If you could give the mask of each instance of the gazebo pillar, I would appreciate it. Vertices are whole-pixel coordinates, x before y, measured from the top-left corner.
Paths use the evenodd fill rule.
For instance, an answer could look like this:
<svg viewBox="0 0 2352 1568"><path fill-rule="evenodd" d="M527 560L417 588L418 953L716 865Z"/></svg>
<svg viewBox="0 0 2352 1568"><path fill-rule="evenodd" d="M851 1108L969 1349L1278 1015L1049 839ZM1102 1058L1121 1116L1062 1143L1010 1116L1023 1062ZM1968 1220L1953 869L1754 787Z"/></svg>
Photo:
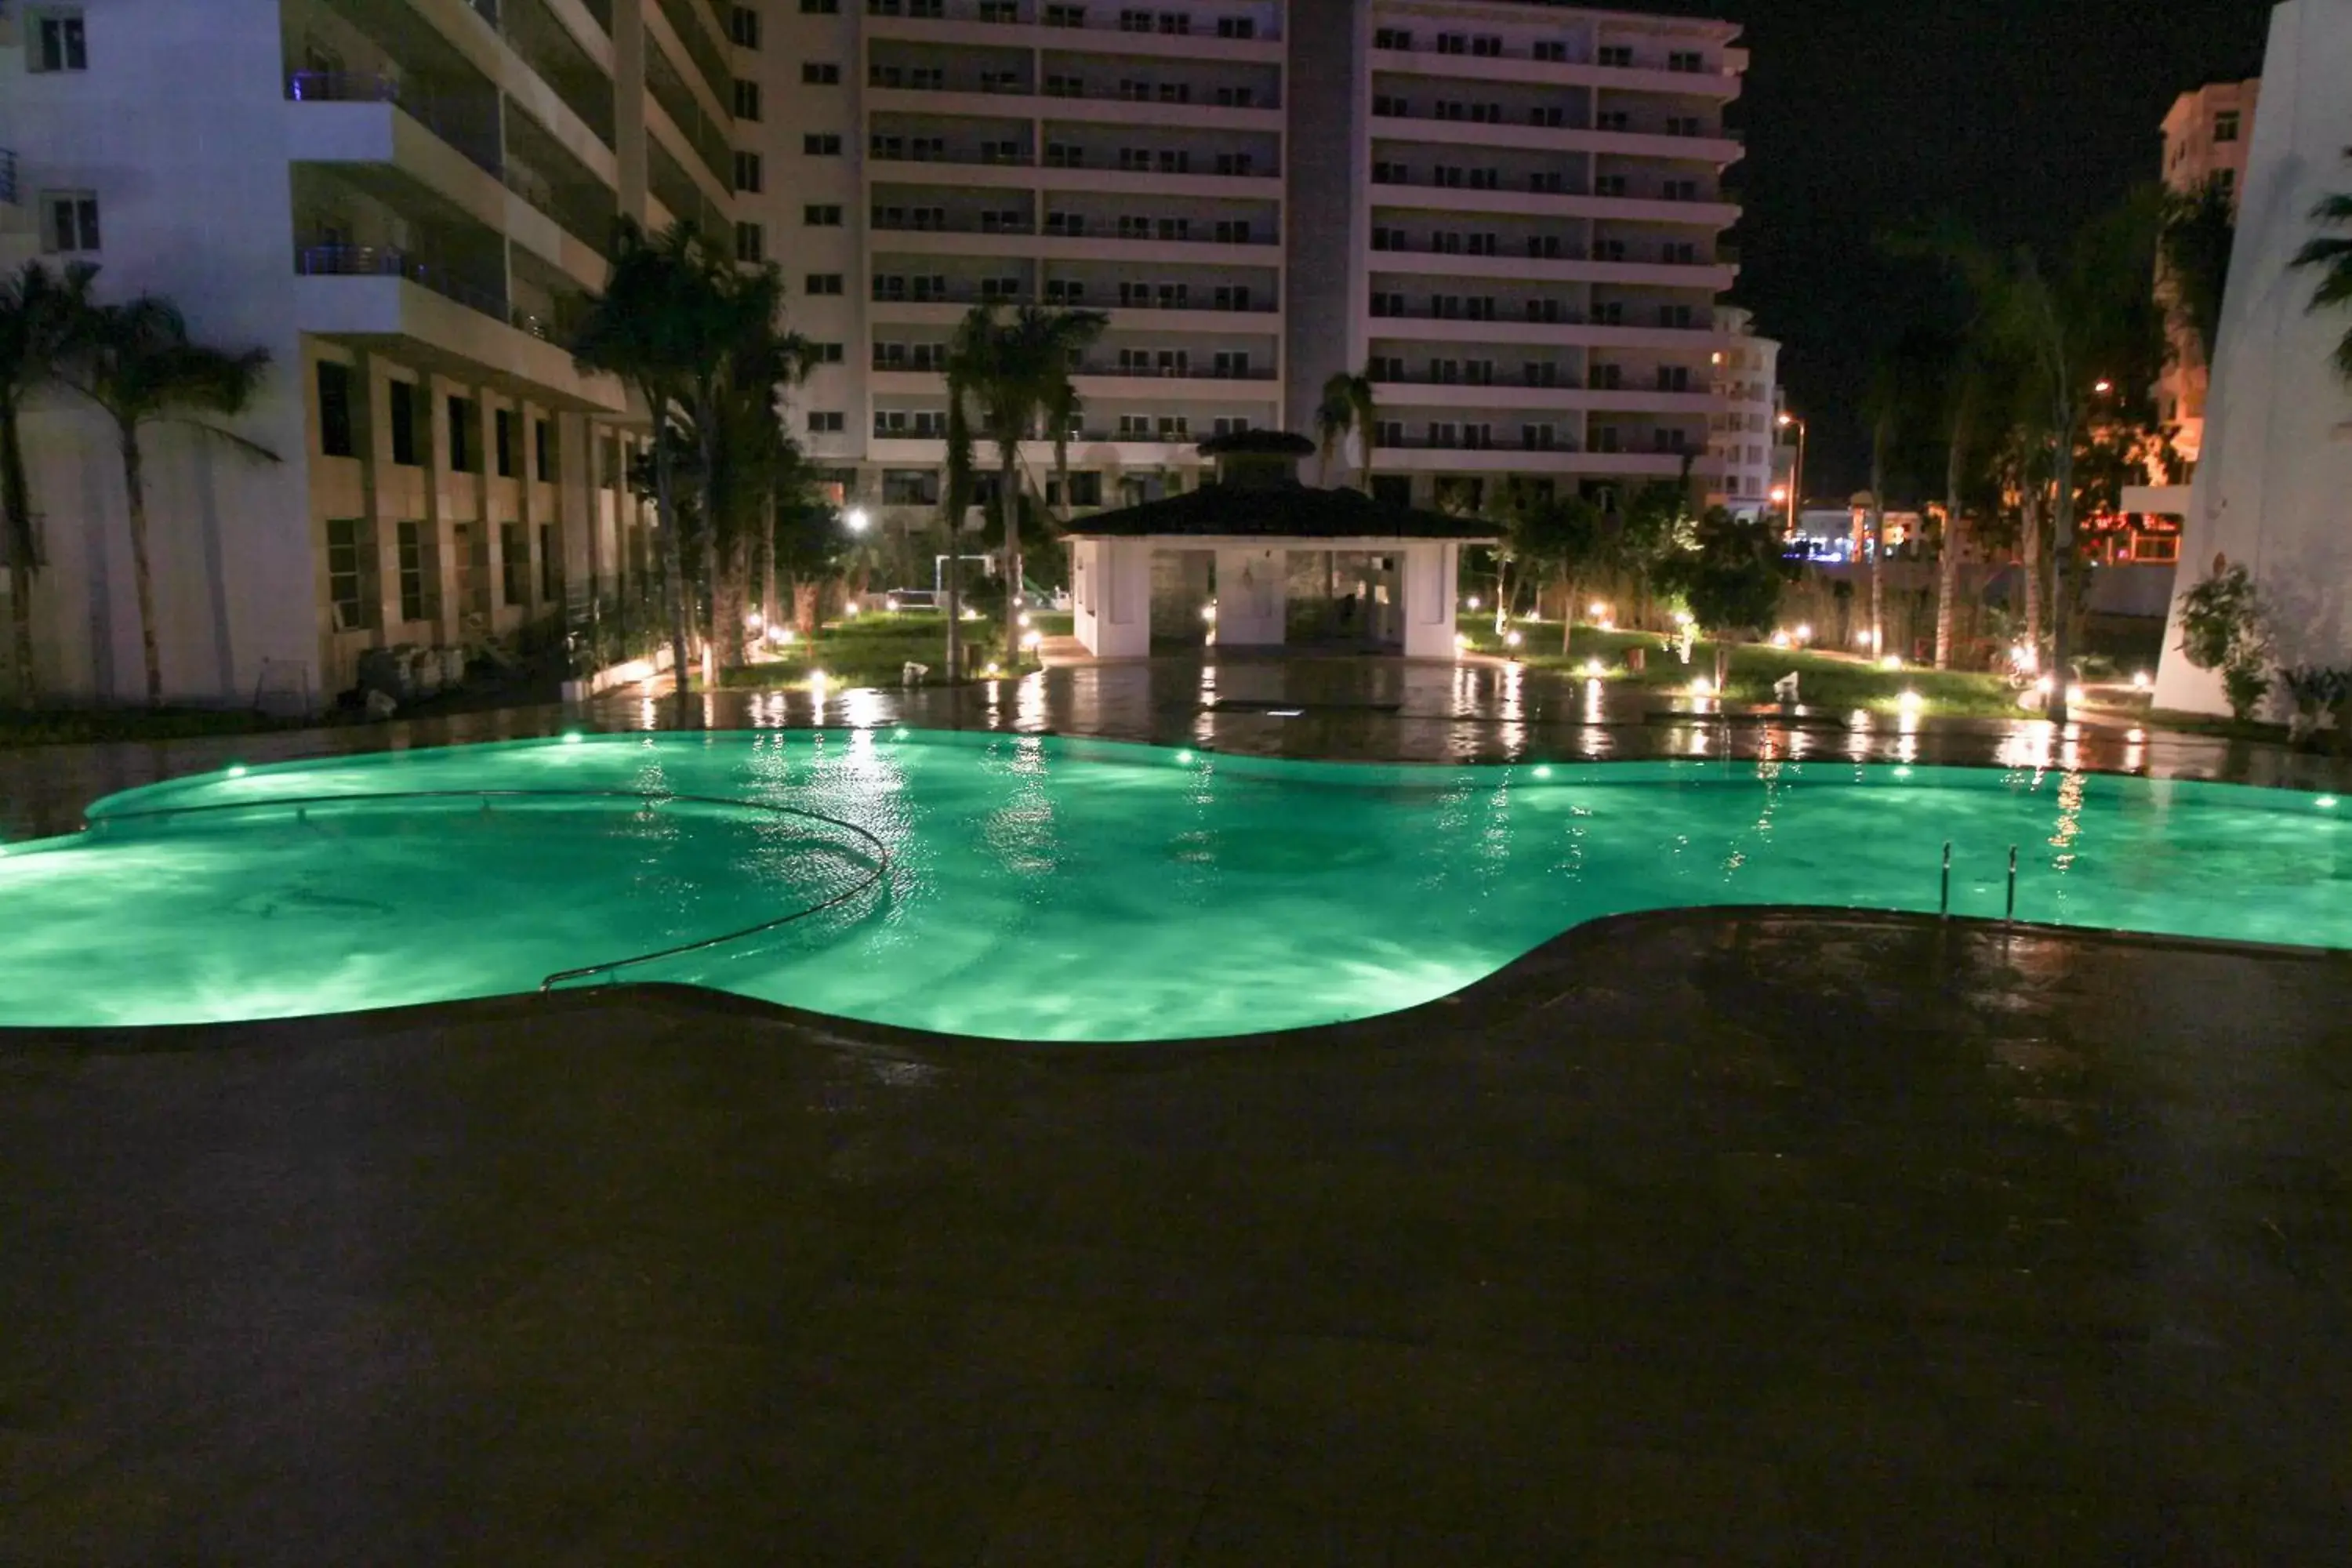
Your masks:
<svg viewBox="0 0 2352 1568"><path fill-rule="evenodd" d="M1087 651L1099 658L1146 658L1150 652L1150 543L1143 540L1080 538L1073 542L1072 589L1074 632Z"/></svg>
<svg viewBox="0 0 2352 1568"><path fill-rule="evenodd" d="M1401 578L1404 629L1403 653L1407 658L1451 659L1455 657L1455 610L1459 544L1450 542L1424 541L1403 546Z"/></svg>

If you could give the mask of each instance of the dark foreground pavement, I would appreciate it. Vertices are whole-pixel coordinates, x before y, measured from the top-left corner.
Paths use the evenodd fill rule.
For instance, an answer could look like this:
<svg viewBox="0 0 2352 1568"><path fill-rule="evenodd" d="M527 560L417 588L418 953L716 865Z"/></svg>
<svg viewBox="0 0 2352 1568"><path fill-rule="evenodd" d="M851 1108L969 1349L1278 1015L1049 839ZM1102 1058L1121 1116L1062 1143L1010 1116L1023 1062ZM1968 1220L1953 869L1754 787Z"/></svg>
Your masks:
<svg viewBox="0 0 2352 1568"><path fill-rule="evenodd" d="M1385 1020L1224 1047L1021 1047L857 1029L678 990L626 990L232 1029L77 1039L0 1037L0 1563L2345 1563L2352 1542L2352 959L1862 916L1716 911L1642 917L1575 932L1461 997Z"/></svg>

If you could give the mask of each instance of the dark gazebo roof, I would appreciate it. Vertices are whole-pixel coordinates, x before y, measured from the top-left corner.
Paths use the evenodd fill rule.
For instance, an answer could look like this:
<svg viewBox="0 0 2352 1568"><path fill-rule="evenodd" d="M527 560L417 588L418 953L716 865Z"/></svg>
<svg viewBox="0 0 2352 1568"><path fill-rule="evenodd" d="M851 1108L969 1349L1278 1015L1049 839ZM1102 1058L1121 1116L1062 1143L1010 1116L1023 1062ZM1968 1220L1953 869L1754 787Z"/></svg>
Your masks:
<svg viewBox="0 0 2352 1568"><path fill-rule="evenodd" d="M1238 487L1221 483L1205 485L1181 495L1073 520L1065 531L1074 538L1130 538L1149 536L1244 537L1491 542L1499 536L1493 523L1380 502L1355 489L1318 489L1296 484Z"/></svg>

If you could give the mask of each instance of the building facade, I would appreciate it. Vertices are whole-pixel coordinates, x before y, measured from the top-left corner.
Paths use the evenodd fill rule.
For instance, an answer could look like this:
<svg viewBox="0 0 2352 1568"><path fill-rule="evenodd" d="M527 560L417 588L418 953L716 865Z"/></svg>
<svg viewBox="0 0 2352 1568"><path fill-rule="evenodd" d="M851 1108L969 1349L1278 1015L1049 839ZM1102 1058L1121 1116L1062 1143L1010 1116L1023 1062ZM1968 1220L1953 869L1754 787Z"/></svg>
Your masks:
<svg viewBox="0 0 2352 1568"><path fill-rule="evenodd" d="M225 445L160 425L149 434L149 510L164 689L174 700L251 701L257 690L321 701L352 685L360 655L374 647L471 647L635 590L647 559L645 520L622 484L636 437L617 382L578 373L562 342L565 302L603 284L614 217L731 225L734 175L727 20L709 0L97 0L0 10L0 260L95 261L102 300L152 289L177 301L200 342L271 353L262 396L232 427L279 459L247 462ZM109 701L143 692L121 474L110 431L68 394L47 395L27 422L26 444L45 559L31 584L40 689L54 697Z"/></svg>
<svg viewBox="0 0 2352 1568"><path fill-rule="evenodd" d="M1777 418L1781 405L1778 378L1779 342L1756 334L1750 311L1726 306L1716 311L1716 326L1725 343L1715 352L1714 390L1724 406L1714 417L1710 445L1715 461L1715 483L1708 501L1748 521L1774 514L1785 506L1789 476L1782 464ZM1773 500L1775 487L1782 487L1780 502Z"/></svg>
<svg viewBox="0 0 2352 1568"><path fill-rule="evenodd" d="M2235 204L2242 200L2262 82L2256 79L2211 83L2179 96L2164 121L2164 181L2168 189L2186 195L2218 181ZM2172 331L2174 355L2158 378L2158 403L2160 418L2177 430L2173 443L2181 458L2192 464L2201 456L2210 371L2193 334L2176 327Z"/></svg>
<svg viewBox="0 0 2352 1568"><path fill-rule="evenodd" d="M934 517L944 459L945 344L972 303L1030 300L1102 310L1108 329L1076 377L1085 410L1068 447L1075 509L1150 500L1201 483L1198 441L1230 430L1275 426L1313 433L1323 384L1337 372L1370 370L1378 399L1371 482L1396 502L1474 507L1514 475L1567 487L1676 477L1688 458L1711 489L1717 300L1737 272L1719 237L1739 215L1720 185L1741 144L1721 120L1746 64L1732 26L1504 0L1165 0L1150 5L1007 0L791 0L760 6L734 64L765 114L737 131L762 184L740 213L742 253L786 267L796 328L823 344L824 364L793 400L799 432L851 500L905 527ZM1325 479L1357 478L1364 444L1351 437ZM1041 439L1024 457L1045 478L1052 451Z"/></svg>

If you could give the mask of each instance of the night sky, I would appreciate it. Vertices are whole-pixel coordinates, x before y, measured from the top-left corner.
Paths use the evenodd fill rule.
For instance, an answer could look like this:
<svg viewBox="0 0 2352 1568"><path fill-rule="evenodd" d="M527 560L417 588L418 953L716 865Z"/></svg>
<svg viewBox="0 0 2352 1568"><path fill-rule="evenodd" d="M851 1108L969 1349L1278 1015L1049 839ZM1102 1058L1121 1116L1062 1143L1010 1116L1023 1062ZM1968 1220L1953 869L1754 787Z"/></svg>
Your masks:
<svg viewBox="0 0 2352 1568"><path fill-rule="evenodd" d="M1735 120L1747 127L1748 157L1731 172L1747 213L1734 237L1745 264L1734 301L1756 309L1760 331L1783 342L1782 376L1793 406L1811 419L1806 489L1811 497L1843 496L1866 481L1865 448L1853 406L1876 345L1895 336L1912 311L1933 309L1937 285L1875 254L1873 236L1905 220L1948 211L1990 242L2054 242L2133 183L2159 175L2161 119L2177 95L2209 79L2258 75L2271 0L1648 0L1635 8L1724 17L1743 23L1753 63Z"/></svg>

